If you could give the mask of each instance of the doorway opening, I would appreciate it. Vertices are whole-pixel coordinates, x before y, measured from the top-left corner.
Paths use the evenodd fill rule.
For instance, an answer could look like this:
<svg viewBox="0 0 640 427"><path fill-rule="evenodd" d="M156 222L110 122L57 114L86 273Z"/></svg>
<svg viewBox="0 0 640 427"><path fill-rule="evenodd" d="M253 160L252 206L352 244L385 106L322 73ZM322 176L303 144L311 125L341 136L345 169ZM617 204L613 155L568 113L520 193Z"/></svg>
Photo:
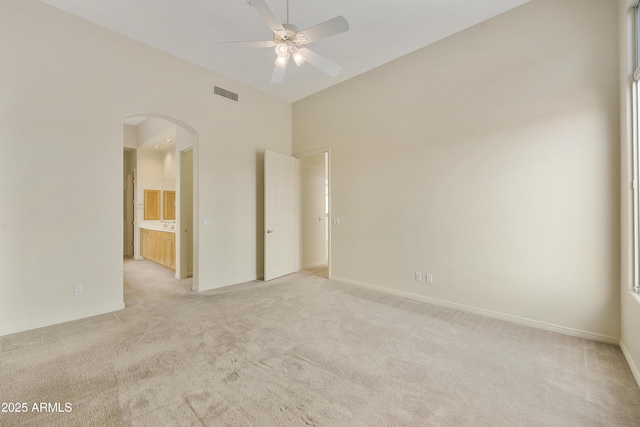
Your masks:
<svg viewBox="0 0 640 427"><path fill-rule="evenodd" d="M331 276L330 269L330 149L325 149L298 155L299 183L300 193L299 197L300 215L300 259L301 269L310 273L327 278Z"/></svg>
<svg viewBox="0 0 640 427"><path fill-rule="evenodd" d="M124 239L123 254L131 261L145 260L157 264L177 279L190 279L190 289L198 291L197 244L198 223L197 218L197 169L198 135L194 129L174 118L158 114L145 113L125 117L123 126L124 166Z"/></svg>

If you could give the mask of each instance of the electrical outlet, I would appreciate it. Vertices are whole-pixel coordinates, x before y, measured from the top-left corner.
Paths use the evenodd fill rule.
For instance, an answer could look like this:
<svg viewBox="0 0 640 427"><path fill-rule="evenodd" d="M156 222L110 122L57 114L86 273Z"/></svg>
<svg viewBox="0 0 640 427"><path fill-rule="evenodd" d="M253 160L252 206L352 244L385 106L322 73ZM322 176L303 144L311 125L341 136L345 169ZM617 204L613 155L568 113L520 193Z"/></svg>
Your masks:
<svg viewBox="0 0 640 427"><path fill-rule="evenodd" d="M83 289L82 285L75 285L74 288L74 296L78 296L82 295L83 291Z"/></svg>
<svg viewBox="0 0 640 427"><path fill-rule="evenodd" d="M415 280L417 281L421 281L422 279L422 273L420 272L415 272Z"/></svg>
<svg viewBox="0 0 640 427"><path fill-rule="evenodd" d="M235 260L235 268L238 269L240 268L240 262L239 260Z"/></svg>
<svg viewBox="0 0 640 427"><path fill-rule="evenodd" d="M433 275L428 273L426 275L426 282L429 283L433 283Z"/></svg>

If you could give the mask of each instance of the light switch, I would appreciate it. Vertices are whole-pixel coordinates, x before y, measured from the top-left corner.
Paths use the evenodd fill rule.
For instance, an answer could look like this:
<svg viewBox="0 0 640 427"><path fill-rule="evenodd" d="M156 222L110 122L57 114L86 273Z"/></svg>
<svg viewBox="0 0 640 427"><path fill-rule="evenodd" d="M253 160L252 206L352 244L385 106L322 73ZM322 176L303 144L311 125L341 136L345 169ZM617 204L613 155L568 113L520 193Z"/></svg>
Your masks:
<svg viewBox="0 0 640 427"><path fill-rule="evenodd" d="M339 226L340 224L340 219L338 218L334 218L333 220L333 224Z"/></svg>
<svg viewBox="0 0 640 427"><path fill-rule="evenodd" d="M211 226L211 220L209 219L205 219L204 222L204 226L207 227Z"/></svg>

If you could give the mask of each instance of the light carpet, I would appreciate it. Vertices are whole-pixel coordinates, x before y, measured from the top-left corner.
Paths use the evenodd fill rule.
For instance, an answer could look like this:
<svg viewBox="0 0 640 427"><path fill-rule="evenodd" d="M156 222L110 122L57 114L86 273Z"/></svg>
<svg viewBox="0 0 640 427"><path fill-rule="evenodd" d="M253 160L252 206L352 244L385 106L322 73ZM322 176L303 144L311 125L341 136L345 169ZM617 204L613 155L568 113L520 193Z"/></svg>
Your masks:
<svg viewBox="0 0 640 427"><path fill-rule="evenodd" d="M125 310L0 338L0 401L28 403L28 413L0 413L0 426L455 426L640 426L640 392L618 347L531 328L371 291L301 272L266 283L257 281L201 293L190 292L190 281L177 281L169 270L149 262L125 260ZM32 412L32 404L37 402L71 404L71 412Z"/></svg>

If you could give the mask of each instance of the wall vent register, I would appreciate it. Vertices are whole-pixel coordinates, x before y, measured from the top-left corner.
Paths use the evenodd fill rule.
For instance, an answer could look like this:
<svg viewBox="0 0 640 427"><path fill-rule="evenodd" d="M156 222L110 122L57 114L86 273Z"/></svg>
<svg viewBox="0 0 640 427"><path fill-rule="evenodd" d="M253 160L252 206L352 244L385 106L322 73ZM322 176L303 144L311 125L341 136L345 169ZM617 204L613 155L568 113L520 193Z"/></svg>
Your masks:
<svg viewBox="0 0 640 427"><path fill-rule="evenodd" d="M222 88L218 87L219 86L214 86L214 94L230 99L237 102L238 100L238 94Z"/></svg>

